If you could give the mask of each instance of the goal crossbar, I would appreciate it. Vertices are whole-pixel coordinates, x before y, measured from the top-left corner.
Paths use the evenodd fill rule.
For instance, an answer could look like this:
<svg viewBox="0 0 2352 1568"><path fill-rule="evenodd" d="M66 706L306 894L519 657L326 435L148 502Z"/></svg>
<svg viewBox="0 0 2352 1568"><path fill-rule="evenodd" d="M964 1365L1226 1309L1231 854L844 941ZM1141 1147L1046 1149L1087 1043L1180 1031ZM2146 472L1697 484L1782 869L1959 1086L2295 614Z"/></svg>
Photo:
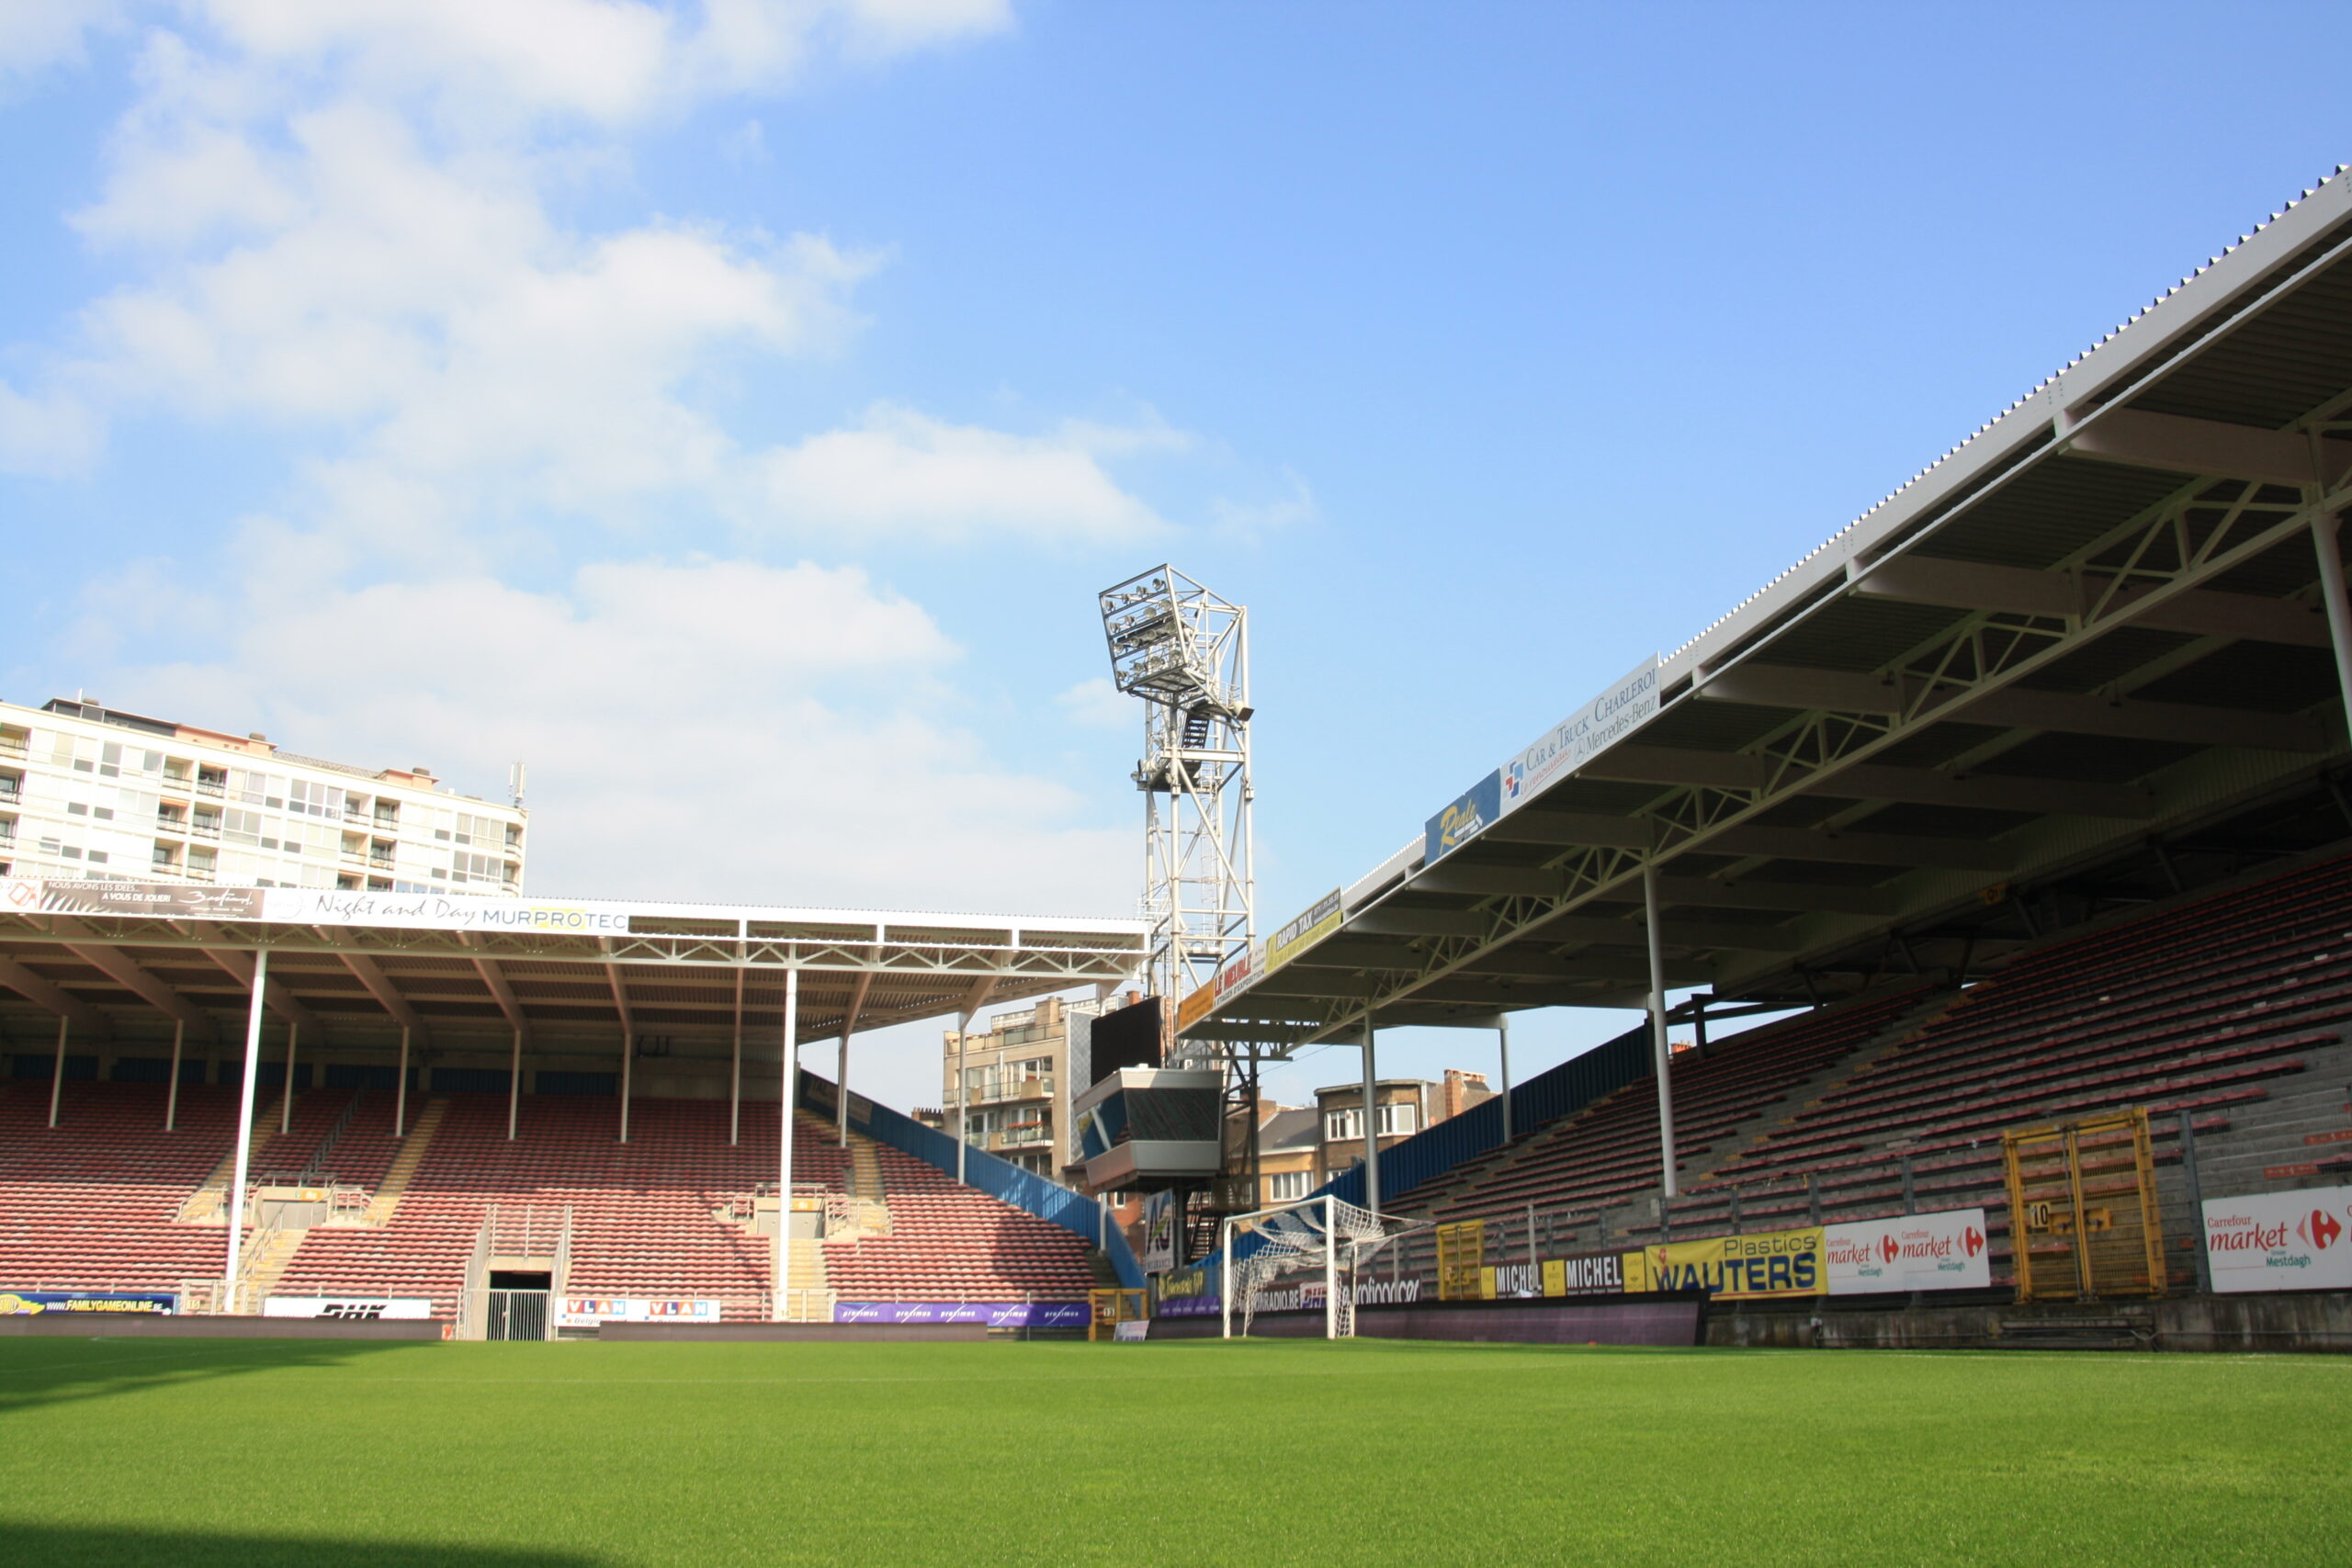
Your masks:
<svg viewBox="0 0 2352 1568"><path fill-rule="evenodd" d="M1238 1298L1242 1307L1242 1336L1247 1337L1260 1295L1272 1280L1284 1275L1322 1275L1326 1338L1351 1337L1353 1333L1355 1281L1359 1271L1390 1242L1408 1231L1423 1228L1426 1223L1376 1213L1327 1194L1226 1217L1220 1224L1219 1292L1223 1337L1233 1337L1233 1314Z"/></svg>

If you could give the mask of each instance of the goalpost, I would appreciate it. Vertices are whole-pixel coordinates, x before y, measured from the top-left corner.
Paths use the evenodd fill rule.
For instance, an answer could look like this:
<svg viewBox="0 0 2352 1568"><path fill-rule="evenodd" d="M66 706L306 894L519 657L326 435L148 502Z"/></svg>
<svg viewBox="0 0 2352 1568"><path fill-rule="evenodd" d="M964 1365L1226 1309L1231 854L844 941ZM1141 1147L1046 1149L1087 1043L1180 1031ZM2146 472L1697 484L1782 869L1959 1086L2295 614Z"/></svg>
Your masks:
<svg viewBox="0 0 2352 1568"><path fill-rule="evenodd" d="M1322 1283L1326 1338L1353 1337L1357 1278L1364 1266L1404 1231L1421 1228L1419 1222L1398 1221L1394 1227L1380 1214L1328 1195L1224 1218L1220 1224L1219 1277L1223 1337L1234 1337L1234 1307L1238 1296L1242 1307L1241 1334L1246 1337L1261 1299L1279 1280L1296 1280L1303 1289L1318 1275ZM1258 1247L1236 1262L1235 1243L1245 1236L1258 1240Z"/></svg>

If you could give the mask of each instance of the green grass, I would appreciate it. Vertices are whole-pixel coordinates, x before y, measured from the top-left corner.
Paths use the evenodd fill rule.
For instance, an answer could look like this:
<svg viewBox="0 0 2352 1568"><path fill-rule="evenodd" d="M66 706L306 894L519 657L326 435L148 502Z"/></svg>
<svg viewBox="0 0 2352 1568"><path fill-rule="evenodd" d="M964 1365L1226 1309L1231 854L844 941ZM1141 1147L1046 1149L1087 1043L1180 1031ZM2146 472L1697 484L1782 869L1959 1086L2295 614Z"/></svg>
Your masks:
<svg viewBox="0 0 2352 1568"><path fill-rule="evenodd" d="M11 1564L447 1564L490 1568L663 1563L1089 1564L1481 1564L1589 1561L1607 1564L2344 1562L2352 1547L2352 1361L2306 1357L1623 1350L1384 1343L664 1345L393 1345L20 1338L0 1340L0 1560Z"/></svg>

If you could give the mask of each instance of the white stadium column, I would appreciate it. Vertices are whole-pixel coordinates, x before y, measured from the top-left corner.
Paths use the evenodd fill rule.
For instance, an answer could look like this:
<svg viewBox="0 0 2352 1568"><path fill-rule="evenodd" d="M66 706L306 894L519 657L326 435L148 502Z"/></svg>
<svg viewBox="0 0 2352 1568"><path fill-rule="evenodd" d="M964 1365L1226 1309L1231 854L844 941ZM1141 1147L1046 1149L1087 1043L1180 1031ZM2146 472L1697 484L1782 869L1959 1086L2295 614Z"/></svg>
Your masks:
<svg viewBox="0 0 2352 1568"><path fill-rule="evenodd" d="M622 1059L619 1089L619 1110L618 1142L625 1145L628 1142L628 1135L634 1045L633 1030L624 1029L622 1038Z"/></svg>
<svg viewBox="0 0 2352 1568"><path fill-rule="evenodd" d="M404 1136L405 1118L405 1102L407 1098L412 1030L407 1026L403 1026L401 1032L401 1043L398 1066L396 1069L396 1099L393 1134L396 1139Z"/></svg>
<svg viewBox="0 0 2352 1568"><path fill-rule="evenodd" d="M960 1014L956 1059L955 1087L956 1090L957 1150L956 1177L960 1184L966 1177L966 1148L968 1143L967 1085L966 1064L967 1043L975 1014L968 1010Z"/></svg>
<svg viewBox="0 0 2352 1568"><path fill-rule="evenodd" d="M1665 1012L1665 979L1658 908L1657 881L1655 862L1645 865L1643 875L1650 986L1648 1007L1657 1084L1662 1165L1662 1193L1668 1200L1678 1195L1677 1168L1668 1045Z"/></svg>
<svg viewBox="0 0 2352 1568"><path fill-rule="evenodd" d="M786 1300L790 1287L789 1247L793 1168L794 1111L797 1095L797 969L787 969L785 977L782 1035L782 1077L778 1198L774 1274L775 1285L772 1319L781 1322L788 1317Z"/></svg>
<svg viewBox="0 0 2352 1568"><path fill-rule="evenodd" d="M838 1045L836 1094L837 1145L846 1149L849 1145L849 1091L848 1075L851 1043L851 1031L846 1021Z"/></svg>
<svg viewBox="0 0 2352 1568"><path fill-rule="evenodd" d="M232 1180L224 1207L227 1222L227 1255L224 1290L232 1292L239 1272L245 1190L250 1163L252 1125L255 1111L266 980L267 949L256 950L250 1002ZM233 1311L234 1300L226 1300L225 1306Z"/></svg>
<svg viewBox="0 0 2352 1568"><path fill-rule="evenodd" d="M514 1141L517 1134L519 1112L520 1062L523 1036L520 1026L513 1030L513 1042L510 1059L510 1107L508 1141Z"/></svg>
<svg viewBox="0 0 2352 1568"><path fill-rule="evenodd" d="M1498 1044L1500 1090L1502 1100L1502 1137L1507 1144L1514 1134L1511 1100L1511 1080L1509 1055L1510 1023L1508 1013L1498 1013L1497 1020Z"/></svg>
<svg viewBox="0 0 2352 1568"><path fill-rule="evenodd" d="M52 1089L50 1100L48 1124L51 1128L58 1126L70 1020L61 1013L52 1069Z"/></svg>
<svg viewBox="0 0 2352 1568"><path fill-rule="evenodd" d="M281 1097L281 1135L289 1133L291 1113L294 1100L296 1055L299 1032L299 1025L289 1021L288 1028L283 1089Z"/></svg>
<svg viewBox="0 0 2352 1568"><path fill-rule="evenodd" d="M1381 1197L1378 1173L1375 1094L1376 1074L1374 1029L1368 1013L1363 1026L1362 1057L1363 1063L1363 1123L1365 1176L1364 1206L1371 1213L1379 1213Z"/></svg>
<svg viewBox="0 0 2352 1568"><path fill-rule="evenodd" d="M735 985L729 1097L730 1107L729 1139L730 1145L740 1145L740 1124L742 1045L743 1042L742 1014L745 971L742 966L743 955L739 943L739 964L735 976Z"/></svg>
<svg viewBox="0 0 2352 1568"><path fill-rule="evenodd" d="M186 1024L184 1021L175 1021L172 1055L170 1063L164 1130L168 1133L175 1130L175 1118Z"/></svg>

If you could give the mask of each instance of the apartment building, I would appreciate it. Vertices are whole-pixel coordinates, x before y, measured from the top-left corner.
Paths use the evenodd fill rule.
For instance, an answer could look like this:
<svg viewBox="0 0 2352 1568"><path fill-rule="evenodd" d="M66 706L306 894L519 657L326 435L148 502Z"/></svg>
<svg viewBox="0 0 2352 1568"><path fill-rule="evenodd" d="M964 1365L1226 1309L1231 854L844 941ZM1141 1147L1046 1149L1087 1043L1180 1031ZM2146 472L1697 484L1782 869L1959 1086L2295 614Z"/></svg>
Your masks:
<svg viewBox="0 0 2352 1568"><path fill-rule="evenodd" d="M968 1142L1048 1179L1060 1181L1068 1123L1070 1002L1051 996L1024 1010L1000 1013L968 1035L944 1031L943 1047L944 1105L938 1124L954 1134L957 1107L956 1074L961 1064ZM917 1111L926 1121L933 1112Z"/></svg>
<svg viewBox="0 0 2352 1568"><path fill-rule="evenodd" d="M1363 1088L1358 1082L1318 1089L1314 1107L1290 1107L1261 1100L1256 1128L1261 1203L1267 1206L1298 1201L1363 1158ZM1489 1099L1494 1092L1482 1073L1448 1069L1442 1080L1387 1078L1374 1083L1375 1137L1384 1150L1425 1128L1449 1119Z"/></svg>
<svg viewBox="0 0 2352 1568"><path fill-rule="evenodd" d="M425 767L371 770L288 753L258 733L243 737L107 708L95 701L59 698L35 709L0 702L0 874L27 878L180 882L440 894L514 896L523 889L526 812L453 793Z"/></svg>

